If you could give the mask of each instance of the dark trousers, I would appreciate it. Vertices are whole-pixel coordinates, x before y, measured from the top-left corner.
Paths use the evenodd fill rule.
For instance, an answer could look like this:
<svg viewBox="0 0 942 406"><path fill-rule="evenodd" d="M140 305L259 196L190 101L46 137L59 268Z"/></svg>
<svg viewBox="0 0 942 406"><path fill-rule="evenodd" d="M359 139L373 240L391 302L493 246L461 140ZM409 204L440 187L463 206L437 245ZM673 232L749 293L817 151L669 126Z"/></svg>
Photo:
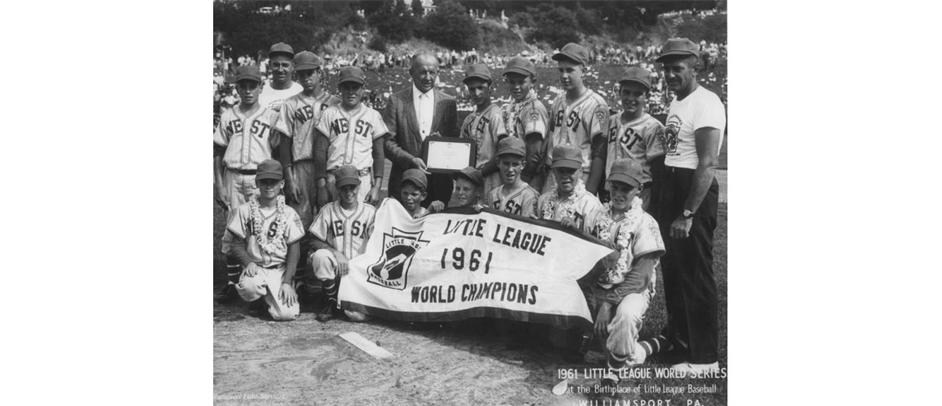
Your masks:
<svg viewBox="0 0 942 406"><path fill-rule="evenodd" d="M668 167L665 181L660 185L657 217L667 251L661 259L666 304L669 324L680 340L687 344L689 362L695 364L710 364L717 361L718 334L718 304L716 283L713 276L713 237L717 222L718 200L718 185L715 177L706 195L694 216L688 238L672 239L669 233L671 223L682 214L685 199L692 189L694 170Z"/></svg>
<svg viewBox="0 0 942 406"><path fill-rule="evenodd" d="M427 177L428 181L427 198L421 205L427 208L433 201L440 200L447 206L451 198L453 190L453 181L450 174L432 174Z"/></svg>

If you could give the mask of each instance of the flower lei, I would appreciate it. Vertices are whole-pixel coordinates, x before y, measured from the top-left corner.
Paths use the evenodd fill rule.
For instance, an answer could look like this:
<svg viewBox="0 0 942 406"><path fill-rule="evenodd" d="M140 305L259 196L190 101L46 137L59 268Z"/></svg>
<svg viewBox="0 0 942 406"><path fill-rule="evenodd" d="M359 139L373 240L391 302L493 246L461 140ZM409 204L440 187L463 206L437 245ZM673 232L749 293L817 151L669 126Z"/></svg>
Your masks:
<svg viewBox="0 0 942 406"><path fill-rule="evenodd" d="M269 239L268 233L263 233L262 230L263 217L260 211L260 206L256 196L252 196L249 201L252 219L252 230L258 244L268 254L274 254L277 249L284 244L284 237L287 224L287 217L285 213L285 199L283 195L279 195L276 199L276 218L275 222L276 226L275 234L272 239Z"/></svg>
<svg viewBox="0 0 942 406"><path fill-rule="evenodd" d="M504 117L505 123L505 128L509 131L515 131L516 120L519 113L523 108L523 107L529 103L533 103L537 98L535 90L531 88L528 93L521 102L512 101L511 103L505 104Z"/></svg>
<svg viewBox="0 0 942 406"><path fill-rule="evenodd" d="M613 265L607 265L607 270L599 275L599 281L600 286L606 289L610 289L614 284L620 283L624 280L624 276L629 270L627 262L627 254L625 251L628 247L630 243L630 233L620 233L621 227L630 227L640 220L643 212L642 205L642 201L639 197L635 196L631 203L629 208L625 213L616 215L611 210L611 206L607 207L614 222L623 222L616 231L614 236L607 235L603 238L607 239L612 238L621 253L618 260ZM604 228L608 228L607 224Z"/></svg>

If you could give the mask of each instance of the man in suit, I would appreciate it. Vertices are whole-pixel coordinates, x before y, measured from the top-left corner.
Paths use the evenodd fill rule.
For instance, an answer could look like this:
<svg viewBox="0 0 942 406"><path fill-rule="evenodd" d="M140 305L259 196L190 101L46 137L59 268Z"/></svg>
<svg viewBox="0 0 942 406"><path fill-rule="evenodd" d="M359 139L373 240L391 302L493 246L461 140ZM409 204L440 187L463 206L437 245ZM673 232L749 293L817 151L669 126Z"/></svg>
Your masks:
<svg viewBox="0 0 942 406"><path fill-rule="evenodd" d="M400 185L404 171L413 168L418 168L428 174L426 163L421 157L422 145L425 138L436 133L444 137L458 137L458 118L455 98L433 88L439 73L439 62L434 54L417 54L412 58L410 72L413 82L413 87L396 93L391 96L383 115L389 134L385 141L385 157L393 163L388 181L388 196L398 198L400 194ZM449 202L452 194L452 178L446 174L431 174L428 179L428 196L422 205L426 207L433 201Z"/></svg>

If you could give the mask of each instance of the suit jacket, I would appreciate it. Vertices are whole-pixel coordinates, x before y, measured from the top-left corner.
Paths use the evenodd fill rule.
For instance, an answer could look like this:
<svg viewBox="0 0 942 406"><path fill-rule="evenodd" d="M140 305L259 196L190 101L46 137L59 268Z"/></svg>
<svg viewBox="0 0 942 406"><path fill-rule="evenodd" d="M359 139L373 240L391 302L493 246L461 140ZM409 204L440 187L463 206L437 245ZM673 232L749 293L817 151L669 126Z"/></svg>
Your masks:
<svg viewBox="0 0 942 406"><path fill-rule="evenodd" d="M389 131L389 136L385 139L384 146L385 157L393 163L387 186L390 197L398 198L402 176L405 171L412 167L412 158L421 157L422 143L418 121L413 100L413 85L408 88L391 96L383 113L383 118ZM438 132L443 137L459 137L459 127L456 102L455 98L433 88L433 115L430 133Z"/></svg>

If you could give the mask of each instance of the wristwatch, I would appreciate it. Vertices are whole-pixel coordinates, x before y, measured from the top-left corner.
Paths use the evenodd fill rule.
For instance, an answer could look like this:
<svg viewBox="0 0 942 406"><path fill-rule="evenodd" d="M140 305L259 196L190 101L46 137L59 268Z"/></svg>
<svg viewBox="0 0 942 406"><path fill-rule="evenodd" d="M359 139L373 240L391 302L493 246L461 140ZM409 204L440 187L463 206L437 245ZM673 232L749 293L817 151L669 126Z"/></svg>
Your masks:
<svg viewBox="0 0 942 406"><path fill-rule="evenodd" d="M686 209L685 208L682 214L682 215L684 219L690 219L694 216L694 212Z"/></svg>

